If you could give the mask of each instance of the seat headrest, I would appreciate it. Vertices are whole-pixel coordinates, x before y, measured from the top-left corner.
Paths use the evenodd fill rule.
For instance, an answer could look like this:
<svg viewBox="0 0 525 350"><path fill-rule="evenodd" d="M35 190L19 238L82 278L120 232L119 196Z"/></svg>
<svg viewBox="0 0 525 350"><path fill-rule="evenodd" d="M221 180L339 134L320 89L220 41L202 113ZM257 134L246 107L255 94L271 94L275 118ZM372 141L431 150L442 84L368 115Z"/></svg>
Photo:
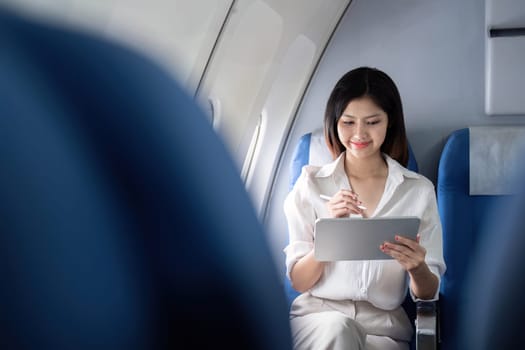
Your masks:
<svg viewBox="0 0 525 350"><path fill-rule="evenodd" d="M316 165L320 166L332 162L333 158L329 150L325 140L323 127L313 131L311 135L309 157L309 165Z"/></svg>
<svg viewBox="0 0 525 350"><path fill-rule="evenodd" d="M311 132L310 137L309 148L305 147L297 149L298 153L303 152L308 154L308 164L321 166L331 162L334 160L330 152L325 139L324 132L324 128L318 128ZM410 144L408 145L409 151L409 160L407 168L413 171L418 172L418 165L412 150ZM301 158L300 155L296 155L296 158Z"/></svg>
<svg viewBox="0 0 525 350"><path fill-rule="evenodd" d="M506 195L515 193L514 182L512 181L516 166L519 162L520 151L524 150L525 142L525 126L478 126L480 127L469 127L469 184L470 182L469 191L470 195Z"/></svg>

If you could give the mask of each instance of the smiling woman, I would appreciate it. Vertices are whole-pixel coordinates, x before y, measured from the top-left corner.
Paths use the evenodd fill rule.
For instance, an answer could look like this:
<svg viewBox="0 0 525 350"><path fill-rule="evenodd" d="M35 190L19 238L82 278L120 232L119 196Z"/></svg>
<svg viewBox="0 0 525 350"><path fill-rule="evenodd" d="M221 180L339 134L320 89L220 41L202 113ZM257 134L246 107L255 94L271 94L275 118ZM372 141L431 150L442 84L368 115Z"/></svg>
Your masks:
<svg viewBox="0 0 525 350"><path fill-rule="evenodd" d="M175 0L2 0L0 5L87 34L93 34L143 55L163 68L171 78L175 78L198 107L231 157L238 176L263 227L281 281L286 281L286 255L282 251L289 243L288 219L282 206L305 163L323 168L338 158L340 162L318 174L337 179L337 186L324 188L312 195L312 201L329 215L356 215L372 217L386 209L408 208L406 214L434 212L424 203L433 202L433 185L438 183L438 169L445 142L454 130L508 128L514 130L525 125L525 101L521 87L525 76L524 0L417 0ZM456 254L467 260L469 254L453 243L445 242L444 252L448 267L441 286L440 327L427 327L420 334L442 339L442 350L455 350L455 310L464 264L457 264ZM214 152L201 140L209 136L197 136L182 148L201 151L193 160L198 163ZM497 175L499 169L490 157L467 157L482 162L482 170L468 174ZM402 178L401 185L413 182L421 184L421 193L412 197L393 193ZM353 79L340 90L332 91L337 81L352 69L350 75L376 74L373 79ZM104 78L121 74L117 63L107 63L99 70ZM130 78L113 89L119 92L146 83ZM211 170L202 183L207 185L215 182L220 175ZM337 103L327 103L332 93L349 93L350 99L334 97ZM152 106L145 110L144 120L149 120L159 107ZM68 78L74 79L85 71L79 64ZM452 226L444 224L444 237L468 237L447 232ZM395 247L383 244L382 249L396 256ZM427 226L437 221L431 214L422 222ZM296 280L296 286L302 290L312 285ZM311 230L308 219L300 221L304 230ZM434 246L423 237L418 246ZM249 249L254 255L260 250L257 244ZM171 117L178 122L181 116L173 111ZM222 203L229 206L229 197L226 193ZM429 251L427 255L440 256L439 251ZM494 145L483 138L477 138L484 144ZM46 85L40 87L43 92L52 90ZM157 163L149 168L150 173L159 167ZM394 198L390 203L383 199L388 195ZM107 99L109 107L115 103L111 97ZM138 143L145 153L148 146ZM433 271L437 277L443 271Z"/></svg>
<svg viewBox="0 0 525 350"><path fill-rule="evenodd" d="M287 275L295 289L303 293L292 302L290 314L295 349L407 349L412 335L412 327L401 305L409 288L412 299L434 300L438 294L440 277L445 270L441 241L441 228L433 185L424 177L406 169L408 153L400 95L392 79L381 70L361 66L345 74L335 85L326 105L325 122L325 135L335 160L323 166L305 166L295 185L285 200L284 207L288 222L289 242L285 249ZM343 260L317 261L314 249L316 221L320 218L343 218L349 216L374 217L417 216L421 221L417 240L404 237L403 232L396 233L395 243L385 242L376 249L391 256L394 260L348 261ZM330 196L327 202L318 199L326 194Z"/></svg>

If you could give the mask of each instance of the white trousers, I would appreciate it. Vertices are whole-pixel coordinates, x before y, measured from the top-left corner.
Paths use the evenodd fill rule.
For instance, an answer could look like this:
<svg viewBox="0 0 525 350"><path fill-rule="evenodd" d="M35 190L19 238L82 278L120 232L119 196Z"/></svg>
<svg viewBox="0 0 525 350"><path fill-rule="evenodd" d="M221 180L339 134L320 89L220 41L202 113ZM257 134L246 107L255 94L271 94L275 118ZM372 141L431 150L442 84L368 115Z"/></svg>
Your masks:
<svg viewBox="0 0 525 350"><path fill-rule="evenodd" d="M294 349L299 350L322 350L327 349L340 350L408 350L413 331L410 321L402 307L390 311L377 308L365 301L354 301L348 300L340 301L318 298L313 296L306 292L297 297L292 304L290 312L290 318Z"/></svg>

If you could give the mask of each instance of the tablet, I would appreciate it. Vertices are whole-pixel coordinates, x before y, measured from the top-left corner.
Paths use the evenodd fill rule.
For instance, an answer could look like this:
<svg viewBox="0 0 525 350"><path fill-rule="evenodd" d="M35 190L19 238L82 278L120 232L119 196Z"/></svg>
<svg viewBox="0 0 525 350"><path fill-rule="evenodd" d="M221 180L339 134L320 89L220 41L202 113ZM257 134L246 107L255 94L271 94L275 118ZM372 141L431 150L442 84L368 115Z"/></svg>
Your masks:
<svg viewBox="0 0 525 350"><path fill-rule="evenodd" d="M359 260L375 260L394 259L381 251L379 247L386 241L395 242L394 238L396 234L415 240L419 229L420 221L418 217L409 216L399 217L361 218L321 218L316 220L315 225L315 235L314 246L315 256L318 261Z"/></svg>

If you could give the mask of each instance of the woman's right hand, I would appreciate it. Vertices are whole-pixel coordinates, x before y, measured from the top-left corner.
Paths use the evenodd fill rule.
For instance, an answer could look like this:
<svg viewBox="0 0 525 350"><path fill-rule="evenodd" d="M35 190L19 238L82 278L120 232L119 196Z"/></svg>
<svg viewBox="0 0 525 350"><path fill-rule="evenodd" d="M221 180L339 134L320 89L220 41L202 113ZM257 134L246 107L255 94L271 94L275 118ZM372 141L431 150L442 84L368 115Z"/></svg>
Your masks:
<svg viewBox="0 0 525 350"><path fill-rule="evenodd" d="M351 214L357 214L362 215L364 210L358 207L363 204L359 201L357 193L353 192L352 190L346 189L342 189L335 194L326 204L331 217L338 218L347 217Z"/></svg>

